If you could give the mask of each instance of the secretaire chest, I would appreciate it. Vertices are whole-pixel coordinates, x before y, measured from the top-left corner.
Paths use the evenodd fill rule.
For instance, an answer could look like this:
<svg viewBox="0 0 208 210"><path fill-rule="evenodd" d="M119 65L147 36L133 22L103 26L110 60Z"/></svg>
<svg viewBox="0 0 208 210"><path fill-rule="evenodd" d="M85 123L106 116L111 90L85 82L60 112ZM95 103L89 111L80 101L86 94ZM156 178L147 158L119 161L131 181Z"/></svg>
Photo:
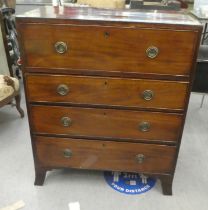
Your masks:
<svg viewBox="0 0 208 210"><path fill-rule="evenodd" d="M194 72L196 58L201 31L201 27L197 21L190 16L182 13L149 12L122 10L103 10L88 8L74 8L45 7L25 13L17 18L19 37L22 52L25 87L36 174L35 185L42 185L47 171L56 168L70 167L84 169L107 170L141 173L161 179L164 194L172 194L172 183L180 145Z"/></svg>

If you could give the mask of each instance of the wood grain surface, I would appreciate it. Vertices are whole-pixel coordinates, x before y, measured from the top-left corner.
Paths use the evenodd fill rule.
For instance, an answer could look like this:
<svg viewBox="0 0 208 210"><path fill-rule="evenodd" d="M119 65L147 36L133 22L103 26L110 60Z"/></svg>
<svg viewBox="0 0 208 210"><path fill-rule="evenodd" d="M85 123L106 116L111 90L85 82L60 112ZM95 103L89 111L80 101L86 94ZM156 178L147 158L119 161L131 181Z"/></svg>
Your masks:
<svg viewBox="0 0 208 210"><path fill-rule="evenodd" d="M35 24L22 24L21 29L22 43L24 48L25 60L25 66L28 67L77 69L78 70L82 69L87 70L117 72L122 72L155 73L167 75L190 75L192 60L196 39L196 34L192 31L181 31L154 29L146 29L122 28L97 26L65 25ZM67 43L68 49L63 55L56 52L54 47L55 43L61 41ZM159 52L158 56L153 59L147 57L146 50L153 45L158 48ZM38 36L33 36L38 32Z"/></svg>
<svg viewBox="0 0 208 210"><path fill-rule="evenodd" d="M172 195L172 184L187 110L202 27L197 20L183 12L173 12L169 13L162 11L156 12L134 11L124 10L120 11L98 10L90 8L80 8L52 7L42 7L17 17L18 36L20 43L29 119L36 174L35 185L43 185L47 170L65 167L105 170L137 172L155 176L161 180L164 195ZM61 55L55 48L56 42L64 42L67 46L67 51ZM142 93L146 90L153 90L153 98L147 101L142 98ZM65 85L69 91L66 95L62 96L57 91L58 85ZM159 52L155 58L148 57L147 52L148 48ZM140 164L134 160L137 154L145 155L144 162ZM71 150L72 154L71 158L66 158L63 153L66 149ZM143 131L140 129L143 124Z"/></svg>
<svg viewBox="0 0 208 210"><path fill-rule="evenodd" d="M26 81L28 96L30 102L67 103L84 105L92 105L113 106L135 108L152 108L161 109L184 110L185 103L188 85L186 82L172 82L157 80L128 79L104 77L89 77L65 75L27 75ZM64 96L57 93L57 88L61 85L66 85L70 91ZM143 93L147 90L151 90L153 93L153 98L150 100L144 100Z"/></svg>
<svg viewBox="0 0 208 210"><path fill-rule="evenodd" d="M31 116L33 120L33 133L59 134L63 134L73 136L98 137L106 138L119 139L131 139L137 141L141 139L145 139L150 141L159 140L167 141L176 142L179 134L182 121L182 115L178 114L168 114L164 113L132 111L124 110L101 109L85 108L81 108L57 106L31 106ZM139 126L143 122L148 122L151 126L149 131L144 132L140 131ZM64 117L67 117L71 119L72 122L70 126L64 127L60 120Z"/></svg>
<svg viewBox="0 0 208 210"><path fill-rule="evenodd" d="M98 169L102 170L123 171L141 172L152 173L171 173L173 161L176 153L176 148L173 146L151 145L120 142L101 141L91 140L68 139L56 138L39 137L35 137L37 152L38 159L42 167L46 166L53 167L68 167L84 169ZM136 159L136 155L143 154L144 155L144 159L143 163L139 163ZM67 149L72 152L72 156L69 158L64 157L64 151Z"/></svg>

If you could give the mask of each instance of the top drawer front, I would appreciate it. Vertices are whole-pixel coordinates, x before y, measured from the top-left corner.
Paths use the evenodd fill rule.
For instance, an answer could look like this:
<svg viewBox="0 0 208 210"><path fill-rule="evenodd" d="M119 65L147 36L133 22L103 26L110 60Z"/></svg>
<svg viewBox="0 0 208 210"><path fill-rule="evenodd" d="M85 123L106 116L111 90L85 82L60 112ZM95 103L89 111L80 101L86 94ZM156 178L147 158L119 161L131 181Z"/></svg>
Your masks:
<svg viewBox="0 0 208 210"><path fill-rule="evenodd" d="M146 73L154 73L168 75L189 75L192 63L196 34L191 31L176 31L157 29L116 28L111 27L97 26L51 25L39 24L26 24L21 26L23 44L25 52L25 67L55 68L62 68L78 70L89 70L100 71ZM58 53L55 48L56 42L64 42L67 46L67 51L64 53ZM158 51L158 55L154 58L147 57L147 51L150 46L149 55L151 56Z"/></svg>

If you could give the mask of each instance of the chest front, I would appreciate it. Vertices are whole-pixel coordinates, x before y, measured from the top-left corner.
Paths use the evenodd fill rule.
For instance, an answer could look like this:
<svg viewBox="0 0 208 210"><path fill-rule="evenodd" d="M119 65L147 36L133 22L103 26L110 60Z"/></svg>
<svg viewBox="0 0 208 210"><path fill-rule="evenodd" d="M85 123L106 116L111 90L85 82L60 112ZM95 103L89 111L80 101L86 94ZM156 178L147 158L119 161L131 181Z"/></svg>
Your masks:
<svg viewBox="0 0 208 210"><path fill-rule="evenodd" d="M65 10L66 14L55 19L48 15L35 17L38 13L18 17L17 21L24 66L24 80L35 164L36 176L35 184L42 185L47 171L52 169L65 167L82 169L105 170L142 173L150 176L154 176L161 179L164 194L172 194L172 183L186 115L201 29L200 25L188 16L183 16L185 24L172 24L168 17L163 20L158 18L158 22L141 20L133 21L124 19L126 13L121 13L119 17L112 13L111 20L105 19L98 11L92 18L70 15L71 8ZM180 19L181 15L176 13L174 17ZM79 8L73 11L81 11Z"/></svg>

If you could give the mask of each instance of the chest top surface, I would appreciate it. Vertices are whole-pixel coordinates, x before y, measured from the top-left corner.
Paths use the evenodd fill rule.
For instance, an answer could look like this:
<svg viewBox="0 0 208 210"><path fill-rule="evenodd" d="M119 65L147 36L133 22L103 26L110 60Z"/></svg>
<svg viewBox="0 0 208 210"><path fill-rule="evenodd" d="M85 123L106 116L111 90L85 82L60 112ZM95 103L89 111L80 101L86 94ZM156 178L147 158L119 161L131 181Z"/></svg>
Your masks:
<svg viewBox="0 0 208 210"><path fill-rule="evenodd" d="M60 20L80 20L114 22L140 23L161 24L180 25L197 26L201 25L199 21L190 15L182 11L180 12L169 11L165 11L149 10L151 11L143 10L128 10L130 9L119 10L99 9L87 7L62 7L44 6L40 7L17 15L17 19L21 19L23 21L27 21L29 18L30 22L40 20L55 20L53 19Z"/></svg>

